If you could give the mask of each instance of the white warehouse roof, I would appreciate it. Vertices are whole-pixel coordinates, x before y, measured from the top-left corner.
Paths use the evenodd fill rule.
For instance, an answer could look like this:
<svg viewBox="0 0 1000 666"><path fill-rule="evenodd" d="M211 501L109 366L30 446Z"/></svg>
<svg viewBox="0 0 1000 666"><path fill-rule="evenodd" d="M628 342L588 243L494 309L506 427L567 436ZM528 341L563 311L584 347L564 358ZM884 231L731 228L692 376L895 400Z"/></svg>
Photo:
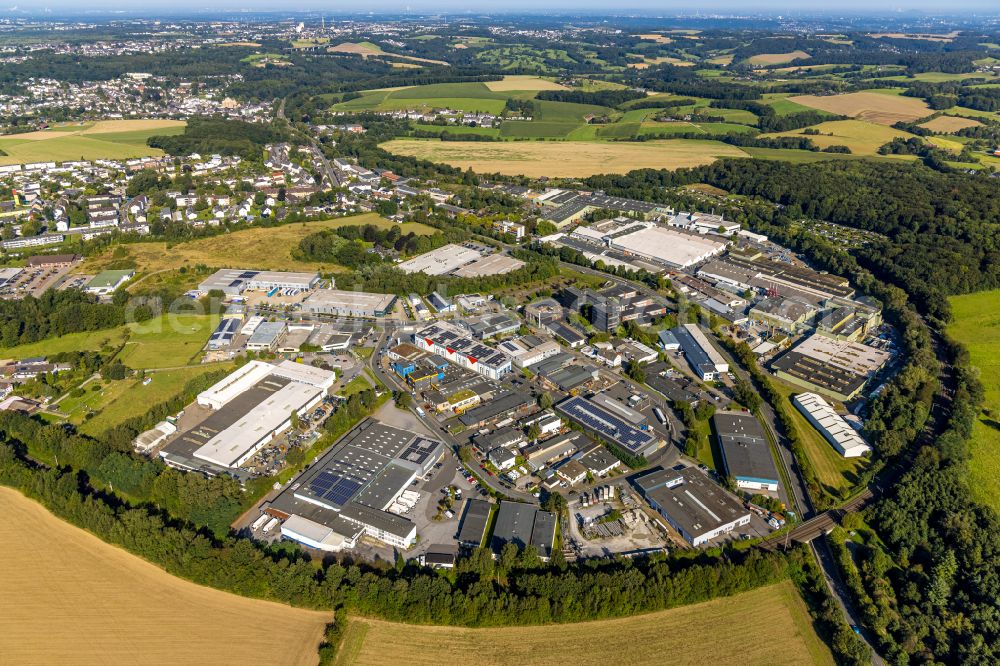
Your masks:
<svg viewBox="0 0 1000 666"><path fill-rule="evenodd" d="M308 408L321 394L320 388L297 382L290 382L277 391L269 398L254 408L235 423L217 434L204 445L194 452L194 457L225 467L237 467L250 457L265 441L289 424L292 411L299 413Z"/></svg>
<svg viewBox="0 0 1000 666"><path fill-rule="evenodd" d="M799 393L792 398L796 406L839 453L846 458L858 457L870 452L871 448L864 440L833 408L829 403L820 396L814 393Z"/></svg>
<svg viewBox="0 0 1000 666"><path fill-rule="evenodd" d="M674 266L685 268L705 260L722 252L726 248L726 243L701 236L685 233L659 226L648 226L639 230L615 237L611 241L611 247L647 259L654 260Z"/></svg>
<svg viewBox="0 0 1000 666"><path fill-rule="evenodd" d="M274 366L264 362L255 360L249 362L198 395L197 400L199 405L217 410L241 393L247 390L272 373Z"/></svg>
<svg viewBox="0 0 1000 666"><path fill-rule="evenodd" d="M321 389L326 390L332 386L336 378L335 372L292 361L286 360L272 367L272 374Z"/></svg>

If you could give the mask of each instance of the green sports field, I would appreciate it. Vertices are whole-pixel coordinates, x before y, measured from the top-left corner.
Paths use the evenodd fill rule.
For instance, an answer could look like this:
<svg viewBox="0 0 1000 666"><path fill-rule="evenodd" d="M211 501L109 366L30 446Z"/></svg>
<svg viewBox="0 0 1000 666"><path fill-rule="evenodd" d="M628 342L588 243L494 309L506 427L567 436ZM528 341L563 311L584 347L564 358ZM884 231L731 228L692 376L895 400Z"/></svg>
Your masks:
<svg viewBox="0 0 1000 666"><path fill-rule="evenodd" d="M971 362L979 371L980 378L985 390L985 399L982 411L975 424L970 448L972 456L969 466L971 490L976 499L1000 511L1000 289L953 297L950 299L953 315L953 322L948 328L948 334L968 348Z"/></svg>

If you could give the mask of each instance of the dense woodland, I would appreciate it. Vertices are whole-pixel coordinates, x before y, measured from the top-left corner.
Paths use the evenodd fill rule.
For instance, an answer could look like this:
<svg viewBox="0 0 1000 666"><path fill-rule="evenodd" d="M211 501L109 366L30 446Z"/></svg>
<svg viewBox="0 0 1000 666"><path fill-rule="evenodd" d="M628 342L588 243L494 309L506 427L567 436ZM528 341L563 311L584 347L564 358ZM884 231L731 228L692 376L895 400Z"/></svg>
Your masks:
<svg viewBox="0 0 1000 666"><path fill-rule="evenodd" d="M185 127L184 133L177 135L158 135L150 137L147 141L149 146L161 149L169 154L183 156L195 153L206 155L217 154L231 156L237 155L248 160L261 160L265 145L287 140L289 135L283 125L278 123L265 125L235 120L225 120L209 118L192 118Z"/></svg>

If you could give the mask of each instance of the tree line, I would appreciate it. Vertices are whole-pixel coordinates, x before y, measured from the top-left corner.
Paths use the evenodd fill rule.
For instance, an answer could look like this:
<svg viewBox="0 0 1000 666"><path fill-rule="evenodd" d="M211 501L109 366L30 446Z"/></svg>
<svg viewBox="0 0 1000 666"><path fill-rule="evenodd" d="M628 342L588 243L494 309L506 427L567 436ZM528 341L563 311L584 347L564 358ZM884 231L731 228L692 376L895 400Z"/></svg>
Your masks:
<svg viewBox="0 0 1000 666"><path fill-rule="evenodd" d="M39 297L29 295L19 300L0 300L0 347L10 347L31 343L68 334L108 329L120 326L131 321L146 321L154 315L149 307L130 308L126 305L127 295L124 291L111 303L100 303L97 298L77 289L68 289L60 291L49 289Z"/></svg>

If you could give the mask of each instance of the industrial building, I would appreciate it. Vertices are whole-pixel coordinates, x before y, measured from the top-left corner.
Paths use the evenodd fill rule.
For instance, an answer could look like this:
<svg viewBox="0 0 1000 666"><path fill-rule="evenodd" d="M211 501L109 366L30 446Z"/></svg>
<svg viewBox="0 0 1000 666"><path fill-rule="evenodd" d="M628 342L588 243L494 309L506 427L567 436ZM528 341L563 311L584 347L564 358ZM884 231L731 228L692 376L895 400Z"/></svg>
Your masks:
<svg viewBox="0 0 1000 666"><path fill-rule="evenodd" d="M399 264L398 268L406 273L424 273L428 275L443 275L472 262L482 256L478 250L472 249L455 244L448 244L430 251Z"/></svg>
<svg viewBox="0 0 1000 666"><path fill-rule="evenodd" d="M396 299L395 294L384 294L332 289L319 289L310 294L302 303L303 310L310 313L336 316L373 318L386 316L392 309Z"/></svg>
<svg viewBox="0 0 1000 666"><path fill-rule="evenodd" d="M220 291L229 296L237 296L248 290L269 292L273 289L295 289L308 290L314 288L320 281L319 274L313 273L282 272L276 271L259 271L239 269L222 269L207 278L199 284L198 290L205 294L211 291Z"/></svg>
<svg viewBox="0 0 1000 666"><path fill-rule="evenodd" d="M235 318L223 318L209 338L208 347L211 351L225 348L230 346L234 340L236 335L241 330L242 320Z"/></svg>
<svg viewBox="0 0 1000 666"><path fill-rule="evenodd" d="M505 274L523 267L525 262L502 253L496 253L480 257L472 262L457 269L451 273L456 277L467 278Z"/></svg>
<svg viewBox="0 0 1000 666"><path fill-rule="evenodd" d="M608 407L606 402L600 405L593 401L579 396L572 396L557 404L556 409L591 432L637 456L650 455L663 445L662 439L645 424L635 424L628 420L628 415L619 410Z"/></svg>
<svg viewBox="0 0 1000 666"><path fill-rule="evenodd" d="M516 418L524 415L535 405L535 401L530 394L523 392L508 392L494 396L492 400L466 411L459 417L459 421L467 427L479 427L508 418Z"/></svg>
<svg viewBox="0 0 1000 666"><path fill-rule="evenodd" d="M129 270L108 270L102 271L92 278L83 289L88 293L99 295L111 294L135 275L135 270L127 269Z"/></svg>
<svg viewBox="0 0 1000 666"><path fill-rule="evenodd" d="M848 458L863 456L871 452L871 448L865 441L833 408L828 402L815 393L803 393L793 396L793 403L806 418L843 457Z"/></svg>
<svg viewBox="0 0 1000 666"><path fill-rule="evenodd" d="M857 396L870 378L880 370L891 357L889 353L866 345L846 340L839 340L820 334L814 334L792 349L786 352L771 363L771 368L777 377L810 390L818 392L843 402L847 402Z"/></svg>
<svg viewBox="0 0 1000 666"><path fill-rule="evenodd" d="M470 322L469 327L475 337L482 340L497 337L516 332L521 325L519 320L506 314L498 313L484 315L477 320Z"/></svg>
<svg viewBox="0 0 1000 666"><path fill-rule="evenodd" d="M660 468L635 480L635 485L649 504L692 546L698 546L750 523L751 515L738 500L708 479L706 475L694 468L679 470Z"/></svg>
<svg viewBox="0 0 1000 666"><path fill-rule="evenodd" d="M320 402L335 379L334 372L286 361L274 366L260 361L251 361L199 395L197 404L212 410L208 417L176 438L161 450L160 455L166 464L182 469L210 474L231 473L236 477L241 475L232 471L244 464L269 442L291 426L292 414L303 415Z"/></svg>
<svg viewBox="0 0 1000 666"><path fill-rule="evenodd" d="M696 324L685 324L676 327L671 331L678 342L691 368L699 378L705 381L713 381L719 374L729 372L729 364L715 348Z"/></svg>
<svg viewBox="0 0 1000 666"><path fill-rule="evenodd" d="M416 542L416 525L396 512L402 512L401 498L414 480L427 474L444 454L444 444L412 432L393 427L368 419L361 423L296 479L267 507L266 512L292 524L291 528L282 530L283 535L315 548L332 551L353 547L361 533L400 548L408 548Z"/></svg>
<svg viewBox="0 0 1000 666"><path fill-rule="evenodd" d="M536 364L561 352L561 346L553 340L545 340L534 335L527 335L518 338L502 342L497 345L498 350L510 357L515 367L525 368Z"/></svg>
<svg viewBox="0 0 1000 666"><path fill-rule="evenodd" d="M251 351L261 351L272 352L276 351L283 342L288 334L288 327L284 321L277 321L275 322L263 322L258 325L246 343L246 348Z"/></svg>
<svg viewBox="0 0 1000 666"><path fill-rule="evenodd" d="M533 469L537 469L564 459L574 454L582 448L588 447L593 442L582 433L578 432L570 432L565 434L542 441L523 449L522 454L527 460L529 466Z"/></svg>
<svg viewBox="0 0 1000 666"><path fill-rule="evenodd" d="M725 474L735 479L737 487L749 490L760 490L777 491L779 486L779 476L764 429L755 416L746 413L732 412L717 412L712 418L720 449Z"/></svg>
<svg viewBox="0 0 1000 666"><path fill-rule="evenodd" d="M609 248L674 268L686 268L707 260L722 253L728 244L724 241L708 238L700 234L684 232L650 223L631 225L617 232L605 235L603 239Z"/></svg>
<svg viewBox="0 0 1000 666"><path fill-rule="evenodd" d="M606 332L613 332L626 321L634 321L640 324L648 324L656 319L665 315L667 311L666 305L658 300L640 293L633 286L617 285L599 292L571 287L564 289L560 294L561 303L571 309L586 314L593 325L600 330Z"/></svg>
<svg viewBox="0 0 1000 666"><path fill-rule="evenodd" d="M508 501L502 501L498 511L491 543L491 547L496 554L500 553L506 544L513 543L520 551L530 545L535 547L539 555L545 561L551 557L557 521L555 514L541 510L531 505Z"/></svg>
<svg viewBox="0 0 1000 666"><path fill-rule="evenodd" d="M475 499L471 499L466 502L465 510L461 519L457 540L460 545L469 548L481 547L483 544L493 505L487 501Z"/></svg>
<svg viewBox="0 0 1000 666"><path fill-rule="evenodd" d="M439 322L414 333L413 342L418 348L438 355L450 362L478 373L492 379L498 379L510 371L512 366L510 359L498 351L466 335L456 327Z"/></svg>

